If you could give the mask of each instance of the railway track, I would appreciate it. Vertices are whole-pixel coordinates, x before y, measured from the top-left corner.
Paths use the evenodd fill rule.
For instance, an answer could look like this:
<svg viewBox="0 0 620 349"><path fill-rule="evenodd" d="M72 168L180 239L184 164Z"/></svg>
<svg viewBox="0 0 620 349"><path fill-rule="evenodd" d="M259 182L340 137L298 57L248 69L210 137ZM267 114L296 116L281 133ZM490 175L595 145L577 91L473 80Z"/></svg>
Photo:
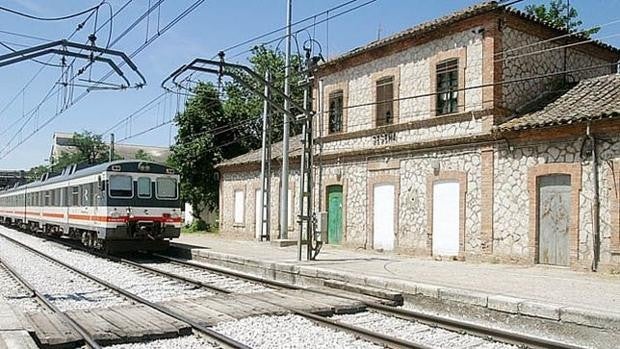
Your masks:
<svg viewBox="0 0 620 349"><path fill-rule="evenodd" d="M55 305L51 302L40 292L31 285L23 276L19 274L17 270L0 257L0 264L25 288L35 296L38 301L50 311L58 315L63 321L71 326L81 336L84 341L90 348L97 349L102 348L97 342L84 328L79 322L67 316Z"/></svg>
<svg viewBox="0 0 620 349"><path fill-rule="evenodd" d="M300 290L355 300L360 300L351 296L343 295L341 290L338 294L323 289L317 290L266 279L217 267L157 254L152 254L146 260L143 258L139 260L99 255L117 263L122 263L146 272L185 282L211 291L217 294L229 294L238 292L239 288L250 287L256 292L277 289ZM438 328L450 335L436 338L437 343L448 339L455 343L461 342L466 344L461 347L477 346L481 348L495 348L486 344L498 342L533 348L558 348L575 349L580 347L547 339L483 326L458 320L383 305L379 303L366 300L365 305L374 315L374 321L382 322L382 315L394 323L394 319L402 321L400 326L414 323L431 329ZM388 329L376 331L370 318L346 317L336 320L294 309L283 304L273 304L320 325L349 333L355 336L385 347L400 348L438 348L412 336L406 338ZM204 332L200 327L182 316L130 293L119 288L118 292L136 301L150 306L189 324L200 332ZM102 279L103 285L114 287ZM69 244L69 248L82 248ZM236 280L232 287L225 285L231 285L231 280ZM421 333L428 329L418 329ZM96 277L88 275L97 281ZM163 261L167 263L156 263Z"/></svg>
<svg viewBox="0 0 620 349"><path fill-rule="evenodd" d="M182 314L170 310L164 307L125 290L95 276L81 270L54 257L29 246L0 232L1 237L24 249L65 268L98 284L140 304L144 305L169 316L190 325L193 329L210 338L225 348L244 349L249 349L249 347L227 336L221 334L209 328L195 322ZM84 333L85 339L89 346L96 348L101 348L87 333ZM66 317L69 322L81 329L80 325L75 323L71 318ZM37 297L42 297L50 306L54 306L40 293ZM60 312L56 307L53 311ZM83 330L79 331L82 335Z"/></svg>
<svg viewBox="0 0 620 349"><path fill-rule="evenodd" d="M583 349L583 347L535 336L483 326L470 322L394 307L388 306L375 302L364 301L367 308L375 312L405 320L425 324L432 327L436 327L456 333L467 334L478 337L490 339L494 341L510 344L522 347L558 349ZM199 268L230 277L234 277L276 288L300 290L355 300L359 299L342 294L341 290L333 292L304 287L262 278L247 274L234 271L220 267L193 262L160 254L153 255L169 262L194 268ZM175 277L171 273L169 277Z"/></svg>

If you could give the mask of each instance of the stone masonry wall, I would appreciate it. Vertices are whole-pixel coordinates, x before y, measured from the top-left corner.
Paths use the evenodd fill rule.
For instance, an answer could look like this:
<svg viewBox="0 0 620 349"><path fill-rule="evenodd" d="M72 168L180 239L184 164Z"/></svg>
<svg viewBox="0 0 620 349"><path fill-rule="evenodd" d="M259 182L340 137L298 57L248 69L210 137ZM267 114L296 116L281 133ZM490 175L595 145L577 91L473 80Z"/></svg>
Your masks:
<svg viewBox="0 0 620 349"><path fill-rule="evenodd" d="M503 51L513 50L497 56L497 59L502 59L503 73L502 81L507 81L540 75L564 71L564 49L552 49L555 47L562 46L564 42L560 41L534 44L542 39L510 27L506 27L503 31ZM544 92L556 90L560 87L559 83L563 80L563 74L555 76L512 83L506 83L502 85L503 95L503 106L509 109L514 110L533 100ZM573 48L567 48L567 70L572 70L610 63L588 55ZM568 75L568 81L577 81L587 78L613 73L613 66L595 69L572 73ZM534 53L540 51L544 52Z"/></svg>
<svg viewBox="0 0 620 349"><path fill-rule="evenodd" d="M224 235L251 240L255 239L256 223L256 190L261 188L260 181L260 171L254 170L253 171L233 172L223 171L220 184L222 197L220 211L221 220L220 225L220 232ZM280 175L279 171L273 171L271 181L271 230L270 235L271 239L277 239L279 230L279 221ZM298 229L296 223L296 216L299 212L298 195L298 189L299 171L295 170L291 172L291 178L289 183L289 187L293 192L293 201L295 210L293 222L289 220L289 238L296 238ZM234 224L234 190L245 190L245 196L244 225L239 225Z"/></svg>
<svg viewBox="0 0 620 349"><path fill-rule="evenodd" d="M396 68L399 73L400 87L397 94L400 98L427 94L431 92L435 82L431 80L431 62L436 55L450 50L465 49L466 55L466 62L459 62L459 66L465 64L465 87L482 84L482 55L483 47L481 34L475 34L468 30L420 45L379 60L346 69L325 77L323 87L327 90L333 85L347 83L348 105L353 106L361 104L366 104L374 100L374 92L373 75L387 70ZM431 97L427 96L416 98L399 100L399 122L418 120L431 117ZM362 130L372 128L374 105L355 107L347 110L348 115L345 128L347 132ZM464 111L482 110L482 93L480 89L472 89L464 92Z"/></svg>
<svg viewBox="0 0 620 349"><path fill-rule="evenodd" d="M581 190L579 196L579 233L578 237L579 265L588 268L593 257L592 211L593 183L590 157L586 154L581 158L581 149L583 142L582 138L569 142L515 145L512 150L505 146L498 147L495 154L494 219L494 252L496 256L516 260L530 261L535 251L529 251L529 224L530 220L529 213L530 201L533 194L528 192L527 182L529 169L539 164L560 163L574 163L581 164ZM610 194L611 183L607 183L611 169L609 160L620 158L620 136L606 140L600 140L597 148L599 156L600 210L601 264L618 264L617 256L611 255L611 219Z"/></svg>

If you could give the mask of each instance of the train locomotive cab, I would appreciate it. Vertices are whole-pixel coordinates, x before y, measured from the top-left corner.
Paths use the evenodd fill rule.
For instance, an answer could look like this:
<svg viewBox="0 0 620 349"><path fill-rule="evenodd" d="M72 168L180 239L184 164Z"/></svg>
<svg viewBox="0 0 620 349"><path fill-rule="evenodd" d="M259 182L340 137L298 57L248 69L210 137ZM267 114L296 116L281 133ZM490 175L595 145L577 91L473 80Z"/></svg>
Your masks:
<svg viewBox="0 0 620 349"><path fill-rule="evenodd" d="M131 162L118 162L110 164L97 180L101 203L100 207L105 210L101 216L105 217L105 226L98 230L97 247L116 252L140 249L145 250L161 250L168 247L169 239L180 237L181 221L181 213L179 195L179 179L170 168L155 163L135 161Z"/></svg>

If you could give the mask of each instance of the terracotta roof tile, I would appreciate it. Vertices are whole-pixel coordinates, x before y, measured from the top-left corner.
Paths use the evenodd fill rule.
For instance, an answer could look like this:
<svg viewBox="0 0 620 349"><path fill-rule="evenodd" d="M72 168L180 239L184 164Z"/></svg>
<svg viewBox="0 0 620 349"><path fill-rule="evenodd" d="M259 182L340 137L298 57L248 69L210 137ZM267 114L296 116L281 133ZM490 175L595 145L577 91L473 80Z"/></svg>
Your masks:
<svg viewBox="0 0 620 349"><path fill-rule="evenodd" d="M498 126L499 130L516 130L572 123L587 120L616 117L620 116L620 74L612 74L583 80L554 101L539 110L519 116Z"/></svg>

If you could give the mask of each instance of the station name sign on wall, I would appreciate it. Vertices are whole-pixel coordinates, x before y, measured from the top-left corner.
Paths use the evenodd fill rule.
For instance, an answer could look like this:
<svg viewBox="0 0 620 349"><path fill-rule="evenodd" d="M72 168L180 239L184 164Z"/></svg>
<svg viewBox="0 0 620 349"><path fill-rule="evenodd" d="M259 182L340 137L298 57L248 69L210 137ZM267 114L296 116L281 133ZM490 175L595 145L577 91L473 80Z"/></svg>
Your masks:
<svg viewBox="0 0 620 349"><path fill-rule="evenodd" d="M389 132L391 133L386 133L375 135L371 138L373 138L373 145L377 146L382 145L388 144L396 142L397 138L395 132Z"/></svg>

